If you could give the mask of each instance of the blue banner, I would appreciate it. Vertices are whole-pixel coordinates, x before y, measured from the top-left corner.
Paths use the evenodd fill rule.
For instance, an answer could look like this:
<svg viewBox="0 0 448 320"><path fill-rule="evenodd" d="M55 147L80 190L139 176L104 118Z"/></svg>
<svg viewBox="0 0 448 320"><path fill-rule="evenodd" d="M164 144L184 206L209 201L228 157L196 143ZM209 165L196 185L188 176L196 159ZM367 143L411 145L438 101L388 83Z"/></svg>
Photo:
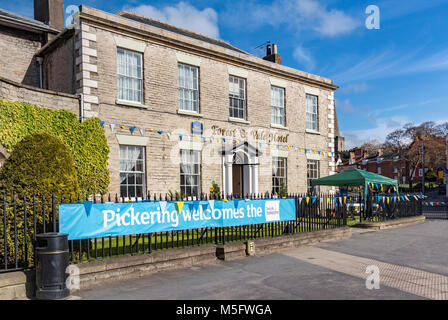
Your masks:
<svg viewBox="0 0 448 320"><path fill-rule="evenodd" d="M209 227L221 227L268 223L269 222L288 221L296 219L295 199L249 200L227 200L214 200L175 202L169 201L95 204L87 201L79 204L63 204L59 205L60 232L69 234L69 240L160 232L193 229Z"/></svg>

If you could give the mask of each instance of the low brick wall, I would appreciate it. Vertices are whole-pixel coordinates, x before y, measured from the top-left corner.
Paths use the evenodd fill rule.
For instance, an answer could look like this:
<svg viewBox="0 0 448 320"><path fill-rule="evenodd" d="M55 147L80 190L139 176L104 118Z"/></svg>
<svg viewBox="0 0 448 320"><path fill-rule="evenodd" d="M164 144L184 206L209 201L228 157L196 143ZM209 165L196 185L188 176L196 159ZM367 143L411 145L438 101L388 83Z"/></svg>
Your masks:
<svg viewBox="0 0 448 320"><path fill-rule="evenodd" d="M37 88L25 85L0 77L0 99L10 100L11 101L22 102L47 108L57 110L63 109L75 113L79 118L80 106L80 101L78 97L79 96L47 90Z"/></svg>
<svg viewBox="0 0 448 320"><path fill-rule="evenodd" d="M195 265L200 265L217 262L215 246L203 246L205 247L189 248L162 252L158 252L147 255L132 256L101 261L78 264L80 271L80 289L87 289L93 286L114 281L140 277L166 270L170 270L189 267Z"/></svg>
<svg viewBox="0 0 448 320"><path fill-rule="evenodd" d="M359 223L353 226L353 227L357 228L370 229L379 230L404 226L417 224L425 222L426 218L425 216L414 216L416 217L412 217L400 218L396 219L382 222L365 222Z"/></svg>
<svg viewBox="0 0 448 320"><path fill-rule="evenodd" d="M25 271L6 273L0 274L0 300L23 299L31 298L35 296L35 273L34 269L29 271Z"/></svg>

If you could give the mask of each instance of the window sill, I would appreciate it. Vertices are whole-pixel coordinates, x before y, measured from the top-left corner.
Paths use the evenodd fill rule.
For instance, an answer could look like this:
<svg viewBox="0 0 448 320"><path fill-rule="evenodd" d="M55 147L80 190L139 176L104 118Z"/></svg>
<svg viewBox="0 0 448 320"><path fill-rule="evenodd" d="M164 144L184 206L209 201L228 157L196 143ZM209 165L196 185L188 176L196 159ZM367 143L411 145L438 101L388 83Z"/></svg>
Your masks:
<svg viewBox="0 0 448 320"><path fill-rule="evenodd" d="M133 102L120 100L116 100L116 104L119 105L134 107L144 109L148 109L148 106L145 105L137 102Z"/></svg>
<svg viewBox="0 0 448 320"><path fill-rule="evenodd" d="M289 128L281 125L275 124L271 124L271 128L273 128L285 130L289 130Z"/></svg>
<svg viewBox="0 0 448 320"><path fill-rule="evenodd" d="M182 110L178 110L177 113L180 115L185 115L198 117L203 118L203 115L197 112L191 111Z"/></svg>
<svg viewBox="0 0 448 320"><path fill-rule="evenodd" d="M318 135L320 135L322 134L318 131L307 129L306 128L306 133Z"/></svg>
<svg viewBox="0 0 448 320"><path fill-rule="evenodd" d="M243 119L231 117L230 117L227 119L231 122L235 122L245 124L250 124L250 121L245 120Z"/></svg>

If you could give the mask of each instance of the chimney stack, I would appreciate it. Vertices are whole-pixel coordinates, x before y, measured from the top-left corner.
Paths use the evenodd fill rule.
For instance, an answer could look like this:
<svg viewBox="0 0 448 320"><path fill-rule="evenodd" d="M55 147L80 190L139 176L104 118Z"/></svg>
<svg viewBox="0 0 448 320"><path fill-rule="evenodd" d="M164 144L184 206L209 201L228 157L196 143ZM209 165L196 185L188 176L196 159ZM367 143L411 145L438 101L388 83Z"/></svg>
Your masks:
<svg viewBox="0 0 448 320"><path fill-rule="evenodd" d="M52 28L61 31L65 28L64 2L64 0L34 0L34 19L42 22L48 25Z"/></svg>
<svg viewBox="0 0 448 320"><path fill-rule="evenodd" d="M280 64L282 64L281 56L278 53L277 44L273 44L272 46L272 50L271 51L271 46L269 43L267 46L267 51L266 56L262 59L269 61Z"/></svg>

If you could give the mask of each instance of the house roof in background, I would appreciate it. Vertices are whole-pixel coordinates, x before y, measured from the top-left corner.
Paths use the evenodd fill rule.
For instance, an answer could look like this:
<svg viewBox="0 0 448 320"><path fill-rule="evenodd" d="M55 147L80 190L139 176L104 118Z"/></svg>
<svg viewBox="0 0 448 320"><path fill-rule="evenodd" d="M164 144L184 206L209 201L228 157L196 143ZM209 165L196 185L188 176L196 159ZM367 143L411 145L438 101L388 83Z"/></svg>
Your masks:
<svg viewBox="0 0 448 320"><path fill-rule="evenodd" d="M39 33L46 32L56 34L60 32L52 28L43 22L19 15L3 9L0 9L0 24L15 28L32 32Z"/></svg>

